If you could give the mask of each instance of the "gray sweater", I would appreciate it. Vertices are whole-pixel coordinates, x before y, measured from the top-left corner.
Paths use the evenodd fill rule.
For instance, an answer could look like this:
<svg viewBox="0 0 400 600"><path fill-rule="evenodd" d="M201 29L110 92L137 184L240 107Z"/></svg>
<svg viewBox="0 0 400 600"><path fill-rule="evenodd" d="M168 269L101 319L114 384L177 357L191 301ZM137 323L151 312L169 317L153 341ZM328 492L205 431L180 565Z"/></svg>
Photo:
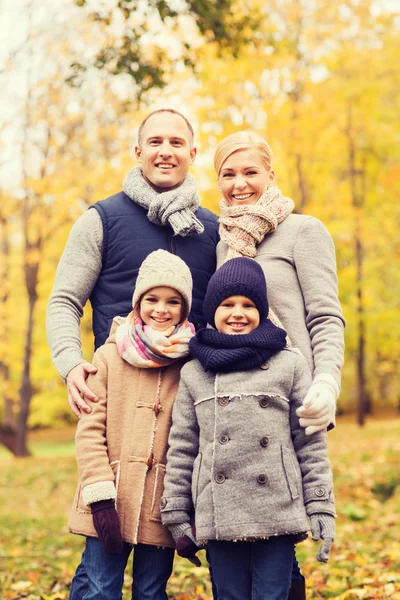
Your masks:
<svg viewBox="0 0 400 600"><path fill-rule="evenodd" d="M103 230L101 218L96 210L87 210L74 224L57 268L54 286L48 305L46 317L46 325L47 337L53 361L60 375L65 379L71 369L84 361L82 354L80 326L80 320L83 314L83 309L99 277L102 267L102 256Z"/></svg>
<svg viewBox="0 0 400 600"><path fill-rule="evenodd" d="M288 333L293 347L299 348L307 360L314 378L324 379L336 387L338 396L340 389L341 371L344 355L344 321L338 297L335 251L331 236L322 223L314 217L302 215L290 215L280 224L275 232L267 235L257 248L256 261L262 266L267 283L269 305L276 314ZM228 248L224 242L219 242L217 249L217 269L221 266L225 260Z"/></svg>
<svg viewBox="0 0 400 600"><path fill-rule="evenodd" d="M193 360L183 367L178 394L174 404L168 451L164 491L161 502L162 522L167 525L188 522L191 511L195 508L196 536L199 541L270 537L274 535L304 533L310 529L307 515L324 512L335 516L332 476L328 459L326 431L307 437L295 412L302 402L311 382L311 376L305 359L298 351L286 349L275 355L262 367L248 371L217 375L204 371L199 361Z"/></svg>

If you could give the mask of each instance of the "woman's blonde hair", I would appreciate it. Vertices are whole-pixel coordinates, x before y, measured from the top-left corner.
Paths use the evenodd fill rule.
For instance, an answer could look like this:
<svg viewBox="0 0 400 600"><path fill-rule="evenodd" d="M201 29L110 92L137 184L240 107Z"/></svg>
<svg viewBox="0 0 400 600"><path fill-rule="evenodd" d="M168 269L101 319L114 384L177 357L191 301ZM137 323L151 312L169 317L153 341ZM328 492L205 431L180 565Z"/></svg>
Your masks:
<svg viewBox="0 0 400 600"><path fill-rule="evenodd" d="M224 163L229 156L235 152L245 150L255 150L259 155L266 169L270 171L272 167L272 149L264 138L258 134L250 131L240 131L229 135L220 142L217 146L214 157L214 167L218 176Z"/></svg>

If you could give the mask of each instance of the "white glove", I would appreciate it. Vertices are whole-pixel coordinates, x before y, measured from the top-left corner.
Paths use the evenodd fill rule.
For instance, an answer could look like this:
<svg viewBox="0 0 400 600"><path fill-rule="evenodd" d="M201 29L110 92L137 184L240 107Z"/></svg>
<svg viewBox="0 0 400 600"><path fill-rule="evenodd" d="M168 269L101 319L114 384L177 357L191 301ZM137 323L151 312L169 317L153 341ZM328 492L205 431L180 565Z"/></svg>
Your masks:
<svg viewBox="0 0 400 600"><path fill-rule="evenodd" d="M321 375L316 378L310 387L303 402L303 406L297 409L296 413L300 418L299 422L302 427L306 428L305 432L307 436L325 429L331 424L335 423L336 400L339 393L339 387L331 375Z"/></svg>

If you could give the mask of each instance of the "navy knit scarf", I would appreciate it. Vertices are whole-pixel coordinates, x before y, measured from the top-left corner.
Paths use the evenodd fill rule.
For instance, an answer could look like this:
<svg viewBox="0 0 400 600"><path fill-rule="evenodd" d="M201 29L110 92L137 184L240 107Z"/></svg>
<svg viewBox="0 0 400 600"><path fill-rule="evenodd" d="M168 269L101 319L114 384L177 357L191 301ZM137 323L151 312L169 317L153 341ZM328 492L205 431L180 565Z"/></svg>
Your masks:
<svg viewBox="0 0 400 600"><path fill-rule="evenodd" d="M286 346L286 331L274 325L270 320L266 319L249 334L235 335L223 334L213 329L201 328L189 343L189 350L192 356L198 359L206 371L217 372L232 372L242 370L248 370L260 366L272 356Z"/></svg>

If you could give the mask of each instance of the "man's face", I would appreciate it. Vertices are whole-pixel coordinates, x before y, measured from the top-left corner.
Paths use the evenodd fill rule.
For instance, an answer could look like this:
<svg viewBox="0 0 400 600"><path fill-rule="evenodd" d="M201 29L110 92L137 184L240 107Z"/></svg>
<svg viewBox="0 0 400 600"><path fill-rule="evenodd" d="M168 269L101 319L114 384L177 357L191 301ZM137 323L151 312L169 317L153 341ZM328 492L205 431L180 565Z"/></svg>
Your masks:
<svg viewBox="0 0 400 600"><path fill-rule="evenodd" d="M168 112L161 112L150 116L143 129L141 147L135 147L136 158L141 165L144 175L157 191L165 191L179 186L188 173L190 166L196 157L196 148L190 148L190 134L186 122L181 116Z"/></svg>

